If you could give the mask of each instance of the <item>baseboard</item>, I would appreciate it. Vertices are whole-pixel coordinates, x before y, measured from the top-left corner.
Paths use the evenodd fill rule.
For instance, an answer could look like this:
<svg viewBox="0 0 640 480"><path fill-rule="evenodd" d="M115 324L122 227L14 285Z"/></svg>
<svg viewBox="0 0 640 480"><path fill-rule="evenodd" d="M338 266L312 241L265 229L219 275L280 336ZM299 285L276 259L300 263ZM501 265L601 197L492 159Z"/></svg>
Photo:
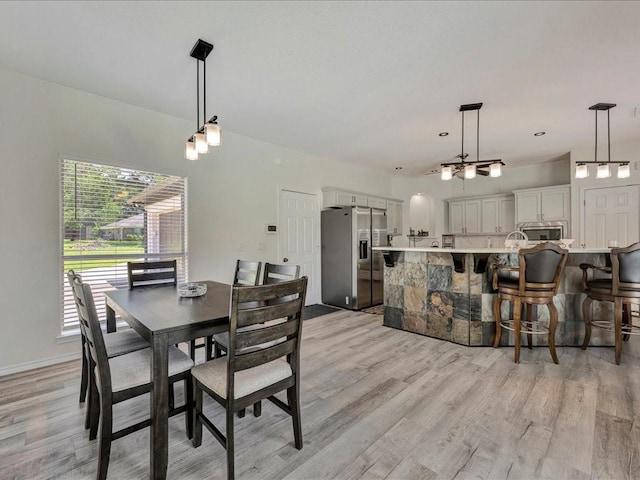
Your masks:
<svg viewBox="0 0 640 480"><path fill-rule="evenodd" d="M80 352L73 352L61 356L44 359L6 367L0 368L0 377L7 375L24 372L30 370L49 366L73 360L76 360L80 358Z"/></svg>

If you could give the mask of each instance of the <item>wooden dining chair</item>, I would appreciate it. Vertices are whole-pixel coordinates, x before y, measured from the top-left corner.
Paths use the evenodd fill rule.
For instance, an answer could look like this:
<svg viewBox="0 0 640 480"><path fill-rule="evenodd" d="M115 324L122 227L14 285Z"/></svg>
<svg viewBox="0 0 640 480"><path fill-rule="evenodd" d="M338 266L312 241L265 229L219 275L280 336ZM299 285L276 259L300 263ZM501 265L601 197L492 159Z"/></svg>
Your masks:
<svg viewBox="0 0 640 480"><path fill-rule="evenodd" d="M591 327L593 326L614 332L615 342L615 364L620 365L623 339L633 335L640 335L640 328L633 325L631 310L632 305L640 305L640 243L636 243L624 248L615 248L611 250L611 267L601 267L590 264L580 264L583 274L583 287L586 294L582 307L585 326L585 335L582 347L584 351L589 344L591 336ZM593 301L614 303L613 319L594 320L591 310L591 306ZM594 271L602 272L599 279L594 277Z"/></svg>
<svg viewBox="0 0 640 480"><path fill-rule="evenodd" d="M104 341L107 357L112 358L149 347L149 343L145 340L133 329L127 329L108 334L104 337ZM94 370L91 366L92 362L91 357L86 340L85 326L83 322L79 321L81 337L81 349L82 359L81 372L80 403L87 401L85 424L85 429L90 427L91 395L89 385L95 381L94 374ZM71 269L67 273L68 282L72 292L78 318L80 318L80 312L77 297L73 283L74 276L82 278Z"/></svg>
<svg viewBox="0 0 640 480"><path fill-rule="evenodd" d="M193 446L198 448L202 442L202 428L203 424L227 451L227 478L234 479L234 418L236 412L263 399L268 399L292 417L295 442L295 447L300 450L303 445L300 412L300 348L302 325L307 283L307 276L296 280L260 286L234 286L232 290L228 352L226 356L209 361L192 369L195 395L194 433ZM225 408L226 428L224 435L203 412L203 391ZM287 391L287 403L273 396L282 391ZM280 323L272 324L268 322L281 318ZM285 340L275 344L270 343L283 338ZM245 327L258 326L250 331Z"/></svg>
<svg viewBox="0 0 640 480"><path fill-rule="evenodd" d="M95 381L90 384L91 392L91 419L90 432L97 433L99 426L99 450L97 479L106 479L112 441L151 425L149 418L115 432L113 430L113 405L149 392L151 387L151 350L147 348L113 358L108 358L101 326L99 322L91 289L78 275L73 275L72 284L78 299L78 306L80 321L85 327L87 348L90 354L92 365L96 370ZM193 362L188 356L175 347L170 346L168 352L168 381L172 384L178 381L185 381L185 405L169 410L169 417L184 412L188 439L193 437L193 412L192 408L193 398L192 381L190 372Z"/></svg>
<svg viewBox="0 0 640 480"><path fill-rule="evenodd" d="M493 348L498 348L500 344L502 328L514 331L514 363L520 362L521 333L527 333L528 347L532 348L532 334L546 334L548 338L548 347L554 363L559 363L555 347L555 337L558 313L553 301L558 289L560 277L568 257L568 251L555 244L546 242L527 249L520 249L518 253L518 266L514 267L502 264L493 264L493 289L497 291L493 306L496 330ZM549 311L549 327L541 326L533 318L533 305L546 305ZM504 300L513 302L513 320L501 320L501 304ZM526 321L522 321L521 314L524 306L528 307ZM517 272L517 278L510 278L502 275L506 272Z"/></svg>
<svg viewBox="0 0 640 480"><path fill-rule="evenodd" d="M265 285L274 284L299 278L300 272L300 265L284 265L265 263L262 284ZM228 351L229 337L228 332L222 332L213 336L214 344L214 358L220 357ZM254 416L258 418L261 414L261 402L255 402L253 410ZM238 411L238 416L241 418L245 416L245 409ZM247 327L248 330L259 327ZM284 301L284 298L279 301Z"/></svg>

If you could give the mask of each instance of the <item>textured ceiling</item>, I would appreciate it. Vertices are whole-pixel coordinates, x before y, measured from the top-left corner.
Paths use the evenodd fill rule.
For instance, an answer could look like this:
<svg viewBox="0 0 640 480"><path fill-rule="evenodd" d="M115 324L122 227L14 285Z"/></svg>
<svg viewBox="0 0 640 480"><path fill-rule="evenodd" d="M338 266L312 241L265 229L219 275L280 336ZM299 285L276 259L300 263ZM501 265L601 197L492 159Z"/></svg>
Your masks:
<svg viewBox="0 0 640 480"><path fill-rule="evenodd" d="M509 165L551 160L573 149L593 145L593 113L586 108L601 101L619 104L611 113L611 142L639 139L640 108L640 2L317 2L0 2L0 66L99 95L194 121L195 130L195 60L188 55L198 37L216 45L207 62L208 114L218 114L222 129L323 157L389 170L402 165L402 174L415 175L456 156L461 150L460 104L485 102L480 112L480 159L501 158ZM475 114L466 114L465 151L475 158ZM446 137L437 136L442 130L451 133ZM545 137L532 136L543 129Z"/></svg>

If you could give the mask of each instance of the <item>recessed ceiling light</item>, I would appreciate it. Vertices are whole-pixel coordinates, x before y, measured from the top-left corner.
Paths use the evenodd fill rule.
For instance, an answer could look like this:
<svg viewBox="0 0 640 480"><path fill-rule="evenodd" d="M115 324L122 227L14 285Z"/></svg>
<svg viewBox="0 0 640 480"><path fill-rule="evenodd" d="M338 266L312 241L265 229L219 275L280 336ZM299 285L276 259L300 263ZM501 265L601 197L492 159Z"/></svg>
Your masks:
<svg viewBox="0 0 640 480"><path fill-rule="evenodd" d="M440 132L438 135L441 137L445 137L449 135L449 133L447 132Z"/></svg>
<svg viewBox="0 0 640 480"><path fill-rule="evenodd" d="M395 170L402 170L403 167L395 167Z"/></svg>
<svg viewBox="0 0 640 480"><path fill-rule="evenodd" d="M542 136L546 134L546 132L544 131L540 131L535 133L534 132L534 136Z"/></svg>

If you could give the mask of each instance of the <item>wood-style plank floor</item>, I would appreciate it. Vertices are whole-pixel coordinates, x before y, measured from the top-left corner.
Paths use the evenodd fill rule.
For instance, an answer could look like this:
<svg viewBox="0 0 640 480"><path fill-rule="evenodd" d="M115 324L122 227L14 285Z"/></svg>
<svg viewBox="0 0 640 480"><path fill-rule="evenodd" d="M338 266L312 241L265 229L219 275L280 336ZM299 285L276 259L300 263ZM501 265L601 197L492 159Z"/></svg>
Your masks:
<svg viewBox="0 0 640 480"><path fill-rule="evenodd" d="M639 479L640 473L640 349L633 339L624 346L622 366L613 364L613 348L558 348L560 366L552 363L547 348L523 349L520 365L513 364L513 349L470 348L383 327L379 316L364 313L338 312L304 322L302 406L304 449L294 449L291 419L267 401L261 418L254 418L249 410L245 418L236 420L236 470L238 479L534 479ZM78 403L79 361L0 378L0 479L95 478L97 441L90 441L83 427L84 406ZM183 416L170 419L169 479L226 479L225 452L205 429L203 445L195 450L185 436ZM149 429L113 442L109 479L148 478ZM116 407L117 426L149 413L147 396ZM210 400L206 407L223 428L222 409Z"/></svg>

